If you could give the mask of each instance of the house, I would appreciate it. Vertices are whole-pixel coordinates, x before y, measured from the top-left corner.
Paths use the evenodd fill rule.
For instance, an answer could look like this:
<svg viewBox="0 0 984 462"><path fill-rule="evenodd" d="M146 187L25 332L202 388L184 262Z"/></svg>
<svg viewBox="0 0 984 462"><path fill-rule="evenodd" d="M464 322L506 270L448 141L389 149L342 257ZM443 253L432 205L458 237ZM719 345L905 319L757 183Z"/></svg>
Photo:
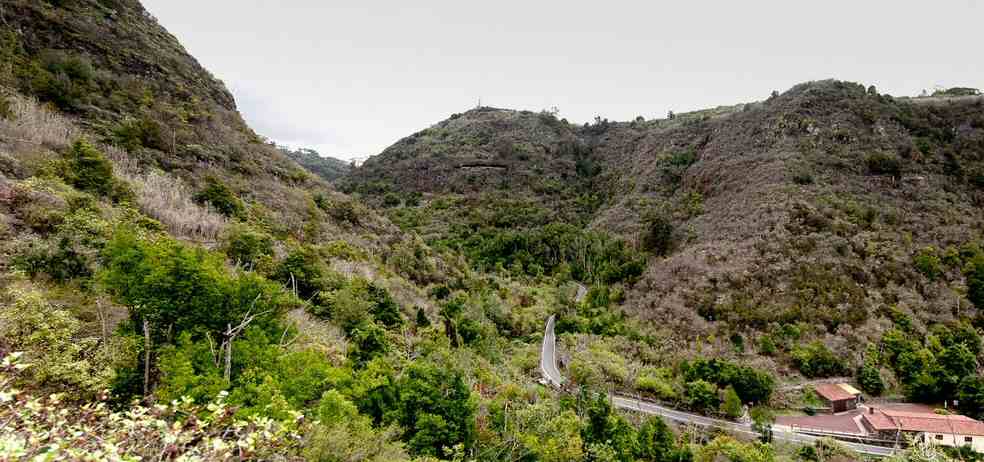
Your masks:
<svg viewBox="0 0 984 462"><path fill-rule="evenodd" d="M833 413L838 413L856 409L862 392L847 384L820 384L815 387L816 392L828 405Z"/></svg>
<svg viewBox="0 0 984 462"><path fill-rule="evenodd" d="M904 436L940 445L953 447L970 446L975 452L984 452L984 423L968 417L959 415L946 415L931 413L910 412L871 408L862 415L861 421L868 433L883 439L889 439L903 442Z"/></svg>

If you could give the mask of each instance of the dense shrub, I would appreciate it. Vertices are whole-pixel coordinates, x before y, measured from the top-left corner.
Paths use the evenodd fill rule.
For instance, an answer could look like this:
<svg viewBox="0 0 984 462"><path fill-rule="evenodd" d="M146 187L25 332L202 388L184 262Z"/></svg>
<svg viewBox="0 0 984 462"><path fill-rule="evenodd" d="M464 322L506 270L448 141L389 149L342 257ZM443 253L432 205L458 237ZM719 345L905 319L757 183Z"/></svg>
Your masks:
<svg viewBox="0 0 984 462"><path fill-rule="evenodd" d="M644 259L628 249L624 242L605 235L564 223L553 223L545 226L526 230L498 230L488 229L474 234L464 242L465 253L481 267L507 269L515 273L534 276L551 273L565 265L571 269L571 276L578 281L611 283L630 280L640 276L644 267Z"/></svg>
<svg viewBox="0 0 984 462"><path fill-rule="evenodd" d="M462 373L445 364L437 364L427 361L414 363L406 370L397 383L398 399L394 416L405 430L404 439L413 453L420 455L441 456L445 450L460 444L469 449L476 439L475 416L476 404L469 388L465 383Z"/></svg>
<svg viewBox="0 0 984 462"><path fill-rule="evenodd" d="M222 250L233 262L254 267L260 258L272 256L273 252L273 237L266 233L255 229L245 224L236 224L228 227L222 239Z"/></svg>
<svg viewBox="0 0 984 462"><path fill-rule="evenodd" d="M158 122L146 116L138 118L130 118L125 120L113 129L112 138L115 145L122 147L130 152L134 152L142 148L150 148L162 151L166 149L161 126Z"/></svg>
<svg viewBox="0 0 984 462"><path fill-rule="evenodd" d="M292 250L287 256L276 268L272 278L289 288L296 289L298 296L304 299L311 299L329 286L328 277L330 270L314 248L305 246Z"/></svg>
<svg viewBox="0 0 984 462"><path fill-rule="evenodd" d="M0 358L0 421L4 422L3 444L0 448L0 458L11 460L35 459L54 460L144 460L160 458L162 453L177 460L280 460L298 452L301 439L294 422L283 423L263 418L238 419L221 397L216 401L199 405L186 401L159 404L150 409L136 405L118 413L102 402L95 402L83 408L65 399L65 395L36 396L13 388L14 379L30 365L19 363L17 354Z"/></svg>
<svg viewBox="0 0 984 462"><path fill-rule="evenodd" d="M965 272L967 280L968 291L967 294L968 299L979 309L984 309L984 254L978 254L969 263Z"/></svg>
<svg viewBox="0 0 984 462"><path fill-rule="evenodd" d="M877 175L890 175L897 178L901 175L902 165L900 159L894 154L883 152L878 152L868 155L865 159L866 166L869 173Z"/></svg>
<svg viewBox="0 0 984 462"><path fill-rule="evenodd" d="M255 324L275 322L293 303L280 286L252 273L231 273L226 270L223 259L214 253L188 246L166 238L149 239L139 237L126 229L119 229L104 250L105 268L100 278L121 303L129 306L132 326L140 326L144 320L150 322L154 331L162 337L168 331L175 335L185 331L224 331L229 324L238 325L247 314L258 315Z"/></svg>
<svg viewBox="0 0 984 462"><path fill-rule="evenodd" d="M0 94L0 120L9 120L14 118L14 112L13 112L11 100L5 95Z"/></svg>
<svg viewBox="0 0 984 462"><path fill-rule="evenodd" d="M692 409L699 411L710 411L717 410L720 404L718 389L713 383L698 379L693 381L687 382L685 386L685 396L688 406Z"/></svg>
<svg viewBox="0 0 984 462"><path fill-rule="evenodd" d="M930 280L936 280L943 274L943 267L942 262L938 255L938 253L934 247L927 247L912 259L916 268L916 269Z"/></svg>
<svg viewBox="0 0 984 462"><path fill-rule="evenodd" d="M642 236L641 241L643 249L656 255L663 256L667 255L672 248L673 226L669 219L661 214L647 219L645 223L645 230Z"/></svg>
<svg viewBox="0 0 984 462"><path fill-rule="evenodd" d="M96 74L90 62L81 56L68 54L63 52L50 50L42 53L39 60L30 63L25 74L31 76L27 82L29 89L43 101L55 104L59 109L67 111L78 111L82 110L96 90Z"/></svg>
<svg viewBox="0 0 984 462"><path fill-rule="evenodd" d="M843 358L836 355L820 342L815 342L810 344L797 347L792 352L793 363L800 371L804 376L812 378L819 377L831 377L845 374L846 370L846 364Z"/></svg>
<svg viewBox="0 0 984 462"><path fill-rule="evenodd" d="M769 373L747 366L738 365L725 360L717 359L699 359L692 362L686 362L681 365L685 380L689 382L700 380L715 384L721 387L732 387L744 403L766 403L774 390L775 381Z"/></svg>
<svg viewBox="0 0 984 462"><path fill-rule="evenodd" d="M205 181L205 187L194 196L194 200L200 204L208 204L217 211L228 217L237 216L242 215L244 208L242 201L218 178L209 176Z"/></svg>
<svg viewBox="0 0 984 462"><path fill-rule="evenodd" d="M68 311L51 305L38 292L13 292L6 295L13 300L10 304L0 306L0 351L21 351L26 353L25 359L33 364L22 379L27 380L32 387L42 387L50 391L69 392L79 398L92 397L101 392L108 386L113 374L113 365L134 352L122 348L121 341L102 341L97 337L85 335L82 324Z"/></svg>
<svg viewBox="0 0 984 462"><path fill-rule="evenodd" d="M79 140L74 143L69 153L68 171L66 173L66 179L68 183L81 190L107 197L113 190L114 181L112 165L105 155L85 140Z"/></svg>
<svg viewBox="0 0 984 462"><path fill-rule="evenodd" d="M57 282L64 282L75 279L84 279L90 277L97 266L98 256L110 235L110 224L92 212L84 209L67 215L55 228L54 233L46 239L31 240L13 259L14 266L24 271L33 278L43 274Z"/></svg>
<svg viewBox="0 0 984 462"><path fill-rule="evenodd" d="M360 212L353 201L349 200L337 200L335 201L327 201L323 207L330 217L337 221L346 222L357 226L360 222Z"/></svg>
<svg viewBox="0 0 984 462"><path fill-rule="evenodd" d="M857 369L856 380L862 391L871 396L879 396L885 391L885 384L882 378L877 364L867 363L867 362Z"/></svg>

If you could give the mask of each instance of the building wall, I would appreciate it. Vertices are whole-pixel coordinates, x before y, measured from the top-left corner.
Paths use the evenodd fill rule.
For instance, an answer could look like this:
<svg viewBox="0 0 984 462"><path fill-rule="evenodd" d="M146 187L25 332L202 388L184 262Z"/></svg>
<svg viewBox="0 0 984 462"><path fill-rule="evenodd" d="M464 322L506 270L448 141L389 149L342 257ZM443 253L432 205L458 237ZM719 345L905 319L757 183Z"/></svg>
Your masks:
<svg viewBox="0 0 984 462"><path fill-rule="evenodd" d="M977 452L984 452L984 436L975 436L954 434L922 433L923 440L936 444L945 446L956 447L969 445ZM970 438L970 442L966 442L966 438Z"/></svg>

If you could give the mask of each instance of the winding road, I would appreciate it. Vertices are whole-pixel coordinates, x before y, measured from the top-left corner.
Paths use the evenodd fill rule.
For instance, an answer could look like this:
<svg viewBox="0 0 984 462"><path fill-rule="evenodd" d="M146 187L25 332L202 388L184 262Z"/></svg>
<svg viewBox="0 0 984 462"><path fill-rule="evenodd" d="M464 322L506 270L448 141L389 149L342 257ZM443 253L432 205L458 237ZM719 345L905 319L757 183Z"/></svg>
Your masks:
<svg viewBox="0 0 984 462"><path fill-rule="evenodd" d="M733 422L680 411L646 401L611 393L610 398L613 406L620 409L660 416L669 420L688 425L692 424L704 427L716 427L733 433L754 436L760 435L750 424ZM555 316L550 316L547 321L541 349L540 366L544 384L561 390L564 379L559 370L556 359ZM773 439L786 442L807 445L812 444L822 437L797 433L790 427L779 425L772 425ZM845 446L861 454L887 457L895 453L893 448L846 441L839 441Z"/></svg>

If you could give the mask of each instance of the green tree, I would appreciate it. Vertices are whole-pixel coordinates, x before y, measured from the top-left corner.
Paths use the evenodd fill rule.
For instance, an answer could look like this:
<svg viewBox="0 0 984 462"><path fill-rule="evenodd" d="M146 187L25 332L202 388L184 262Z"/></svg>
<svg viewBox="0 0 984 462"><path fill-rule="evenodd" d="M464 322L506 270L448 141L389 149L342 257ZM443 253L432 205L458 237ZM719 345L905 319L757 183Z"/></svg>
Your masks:
<svg viewBox="0 0 984 462"><path fill-rule="evenodd" d="M974 375L977 369L977 364L975 356L966 345L960 343L945 348L937 357L937 362L943 375L939 379L941 391L944 395L952 397L956 392L959 384L963 378Z"/></svg>
<svg viewBox="0 0 984 462"><path fill-rule="evenodd" d="M328 288L327 277L329 270L314 248L303 246L292 250L282 262L276 267L272 278L292 289L296 287L298 296L305 299L310 299Z"/></svg>
<svg viewBox="0 0 984 462"><path fill-rule="evenodd" d="M364 322L352 330L350 337L352 345L348 355L353 360L360 366L375 358L386 354L389 349L389 343L387 339L385 330L372 322Z"/></svg>
<svg viewBox="0 0 984 462"><path fill-rule="evenodd" d="M243 215L244 207L242 201L235 195L229 187L219 179L215 177L210 176L205 179L205 185L203 189L194 195L195 202L211 205L217 212L230 217Z"/></svg>
<svg viewBox="0 0 984 462"><path fill-rule="evenodd" d="M733 419L741 417L743 410L741 400L733 387L729 386L725 389L724 398L721 404L721 411L727 416Z"/></svg>
<svg viewBox="0 0 984 462"><path fill-rule="evenodd" d="M645 231L641 239L643 248L648 251L660 256L664 256L668 254L672 246L673 228L672 222L666 217L660 214L647 218L645 225Z"/></svg>
<svg viewBox="0 0 984 462"><path fill-rule="evenodd" d="M965 272L967 280L968 291L967 298L979 309L984 309L984 254L978 253L969 263Z"/></svg>
<svg viewBox="0 0 984 462"><path fill-rule="evenodd" d="M468 449L474 444L476 428L474 418L476 404L461 372L445 364L436 364L429 361L417 361L406 369L397 383L398 399L395 413L397 420L405 430L404 437L412 453L419 455L442 456L446 447L451 448L458 444L463 444Z"/></svg>
<svg viewBox="0 0 984 462"><path fill-rule="evenodd" d="M884 392L885 386L878 367L876 364L866 362L857 369L856 379L861 389L866 393L872 396L879 396Z"/></svg>
<svg viewBox="0 0 984 462"><path fill-rule="evenodd" d="M273 255L273 237L265 232L259 231L245 224L234 224L227 229L223 238L222 251L233 261L237 263L251 266L255 265L260 258Z"/></svg>
<svg viewBox="0 0 984 462"><path fill-rule="evenodd" d="M423 328L430 327L431 323L425 311L422 307L418 307L416 314L416 324L418 328Z"/></svg>
<svg viewBox="0 0 984 462"><path fill-rule="evenodd" d="M105 266L99 277L120 302L130 307L130 316L133 328L138 330L144 321L148 321L160 340L167 331L176 336L186 330L199 332L202 336L207 330L216 333L225 331L230 324L237 325L249 316L253 317L252 325L273 325L294 303L278 285L252 273L228 273L224 265L224 259L214 253L165 238L150 239L140 238L128 230L120 229L106 246L104 252Z"/></svg>
<svg viewBox="0 0 984 462"><path fill-rule="evenodd" d="M688 382L685 386L685 396L688 404L692 409L700 411L717 410L721 401L719 400L717 387L713 384L703 380L699 379L694 381Z"/></svg>
<svg viewBox="0 0 984 462"><path fill-rule="evenodd" d="M979 419L984 418L984 379L980 376L975 375L964 377L961 381L958 388L957 396L960 410L967 415L973 418Z"/></svg>
<svg viewBox="0 0 984 462"><path fill-rule="evenodd" d="M69 154L69 170L67 174L67 181L78 189L102 196L108 196L113 190L114 185L113 168L111 163L105 155L85 140L79 140L73 144Z"/></svg>
<svg viewBox="0 0 984 462"><path fill-rule="evenodd" d="M675 437L670 429L660 417L654 416L646 420L640 428L637 434L638 443L636 457L640 460L650 462L654 462L673 461L678 459L678 449L675 442Z"/></svg>
<svg viewBox="0 0 984 462"><path fill-rule="evenodd" d="M792 352L793 362L796 367L802 372L804 376L812 378L819 377L829 377L843 375L846 371L846 365L842 358L837 356L822 343L818 341L813 343L795 348Z"/></svg>

